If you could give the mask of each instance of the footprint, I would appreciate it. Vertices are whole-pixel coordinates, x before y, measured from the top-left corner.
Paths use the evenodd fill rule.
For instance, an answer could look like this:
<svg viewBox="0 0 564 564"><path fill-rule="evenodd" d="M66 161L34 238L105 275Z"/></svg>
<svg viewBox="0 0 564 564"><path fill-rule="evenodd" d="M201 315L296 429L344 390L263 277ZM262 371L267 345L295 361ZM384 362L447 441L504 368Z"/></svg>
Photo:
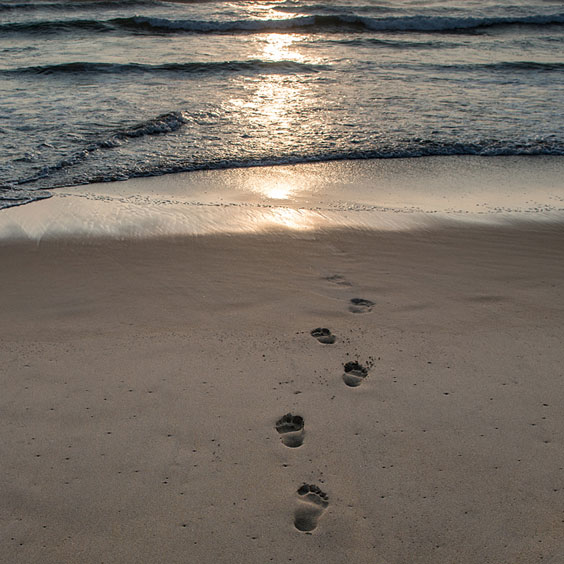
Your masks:
<svg viewBox="0 0 564 564"><path fill-rule="evenodd" d="M276 423L276 429L281 436L281 440L284 445L291 448L295 448L301 446L303 443L305 433L304 426L304 420L301 416L288 413L279 419Z"/></svg>
<svg viewBox="0 0 564 564"><path fill-rule="evenodd" d="M330 330L326 328L317 328L311 331L311 335L317 339L320 343L325 344L332 344L336 341L336 337L332 334Z"/></svg>
<svg viewBox="0 0 564 564"><path fill-rule="evenodd" d="M372 311L372 308L375 304L371 301L366 299L360 298L352 298L350 301L349 311L353 313L368 313Z"/></svg>
<svg viewBox="0 0 564 564"><path fill-rule="evenodd" d="M337 274L333 275L331 275L324 277L325 280L334 284L342 286L351 286L352 284L347 280L346 280L344 276Z"/></svg>
<svg viewBox="0 0 564 564"><path fill-rule="evenodd" d="M313 531L317 526L318 521L328 505L328 496L320 488L315 485L303 484L297 491L299 498L299 504L294 516L294 524L297 529L304 532Z"/></svg>
<svg viewBox="0 0 564 564"><path fill-rule="evenodd" d="M366 377L368 373L367 369L356 361L349 361L344 366L344 370L343 379L346 385L352 387L356 387L360 385Z"/></svg>

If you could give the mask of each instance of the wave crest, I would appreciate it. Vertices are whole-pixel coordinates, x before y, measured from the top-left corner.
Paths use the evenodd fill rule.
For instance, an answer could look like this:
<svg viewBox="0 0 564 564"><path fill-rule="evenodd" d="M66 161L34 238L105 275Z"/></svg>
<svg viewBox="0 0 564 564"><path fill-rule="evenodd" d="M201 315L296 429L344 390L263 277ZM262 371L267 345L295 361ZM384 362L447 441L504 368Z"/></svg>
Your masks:
<svg viewBox="0 0 564 564"><path fill-rule="evenodd" d="M102 149L110 149L119 146L123 141L147 136L165 134L174 132L189 122L182 112L171 112L157 117L116 132L104 139L95 142L53 165L47 166L42 169L39 174L32 177L18 180L14 184L19 185L31 183L49 176L56 171L71 167L87 159L90 154ZM113 178L117 180L121 178Z"/></svg>
<svg viewBox="0 0 564 564"><path fill-rule="evenodd" d="M522 25L555 25L564 24L564 12L551 15L536 15L517 17L500 17L482 18L470 17L408 16L375 18L352 15L311 15L278 20L245 20L220 22L216 21L174 20L138 16L113 20L116 25L125 28L129 27L154 31L179 31L204 33L265 32L291 30L302 30L310 32L367 31L406 31L437 32L470 30L485 27Z"/></svg>
<svg viewBox="0 0 564 564"><path fill-rule="evenodd" d="M415 16L403 16L378 18L344 14L336 15L315 15L276 20L258 20L210 21L183 19L179 20L141 16L115 18L101 21L88 19L27 22L23 23L10 23L0 25L0 31L18 33L55 33L80 30L87 31L109 31L116 30L151 33L227 33L231 34L288 31L315 33L340 33L349 31L364 32L387 32L404 31L433 33L438 32L468 32L482 28L517 26L541 26L564 25L564 12L545 15L539 14L526 16L484 17Z"/></svg>
<svg viewBox="0 0 564 564"><path fill-rule="evenodd" d="M153 74L167 73L172 74L195 74L228 72L255 73L317 72L327 67L320 65L307 64L289 60L281 61L246 60L244 61L191 62L185 63L167 63L156 65L133 63L124 64L101 62L73 62L50 65L35 66L1 70L0 73L10 75L53 75L102 74L144 73Z"/></svg>

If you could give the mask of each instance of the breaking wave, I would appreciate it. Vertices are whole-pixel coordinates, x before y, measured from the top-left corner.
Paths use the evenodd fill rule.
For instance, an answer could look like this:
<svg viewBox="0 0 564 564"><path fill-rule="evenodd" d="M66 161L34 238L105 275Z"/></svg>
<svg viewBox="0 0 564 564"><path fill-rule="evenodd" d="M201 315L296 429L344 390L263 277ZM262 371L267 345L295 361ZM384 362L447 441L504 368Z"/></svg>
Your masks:
<svg viewBox="0 0 564 564"><path fill-rule="evenodd" d="M122 30L134 32L157 33L227 33L231 34L285 31L306 31L310 33L335 33L351 31L364 32L393 32L400 31L423 32L469 32L483 28L517 26L545 26L564 25L564 13L560 12L555 14L499 17L471 17L429 16L419 15L375 18L344 14L336 15L314 15L275 20L245 20L225 21L213 20L209 21L185 19L173 19L137 16L104 20L83 19L9 23L0 25L0 32L39 33L56 33L81 30L88 31L109 31Z"/></svg>
<svg viewBox="0 0 564 564"><path fill-rule="evenodd" d="M39 173L31 177L17 180L13 184L17 185L28 184L49 176L55 172L75 165L87 159L89 155L102 149L110 149L121 145L123 141L147 136L167 134L175 131L181 128L188 121L181 112L171 112L159 116L155 118L138 124L126 129L120 130L99 141L90 144L83 149L74 153L66 158L53 165L44 167ZM85 180L86 184L92 180Z"/></svg>

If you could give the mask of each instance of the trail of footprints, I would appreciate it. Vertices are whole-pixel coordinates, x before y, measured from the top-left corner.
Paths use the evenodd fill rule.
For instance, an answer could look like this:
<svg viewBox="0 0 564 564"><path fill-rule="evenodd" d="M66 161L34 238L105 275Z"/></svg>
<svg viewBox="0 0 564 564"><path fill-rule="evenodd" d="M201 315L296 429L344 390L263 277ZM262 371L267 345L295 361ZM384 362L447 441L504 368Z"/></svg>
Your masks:
<svg viewBox="0 0 564 564"><path fill-rule="evenodd" d="M303 483L297 491L297 507L294 514L294 525L297 530L308 533L316 529L319 520L329 505L329 496L316 485ZM305 423L302 416L287 413L276 422L275 428L281 437L281 441L286 447L293 448L299 447L303 444L305 435ZM358 387L368 375L368 369L356 361L350 361L344 364L342 377L345 384L349 387ZM353 313L370 313L374 304L371 300L360 298L351 298L349 307L349 311ZM312 330L310 334L320 343L324 345L330 345L336 343L336 338L329 329L320 327Z"/></svg>

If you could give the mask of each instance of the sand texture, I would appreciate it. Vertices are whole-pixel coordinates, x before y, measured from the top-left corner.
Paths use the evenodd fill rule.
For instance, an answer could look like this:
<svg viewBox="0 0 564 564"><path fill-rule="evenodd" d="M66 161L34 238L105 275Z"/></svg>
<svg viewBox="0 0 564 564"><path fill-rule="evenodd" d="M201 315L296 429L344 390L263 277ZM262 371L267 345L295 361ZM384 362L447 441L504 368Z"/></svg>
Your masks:
<svg viewBox="0 0 564 564"><path fill-rule="evenodd" d="M8 563L141 563L256 564L277 563L500 564L561 563L564 552L564 232L562 225L525 226L455 228L401 232L342 231L115 241L55 240L0 245L0 405L2 454L0 460L0 561Z"/></svg>

